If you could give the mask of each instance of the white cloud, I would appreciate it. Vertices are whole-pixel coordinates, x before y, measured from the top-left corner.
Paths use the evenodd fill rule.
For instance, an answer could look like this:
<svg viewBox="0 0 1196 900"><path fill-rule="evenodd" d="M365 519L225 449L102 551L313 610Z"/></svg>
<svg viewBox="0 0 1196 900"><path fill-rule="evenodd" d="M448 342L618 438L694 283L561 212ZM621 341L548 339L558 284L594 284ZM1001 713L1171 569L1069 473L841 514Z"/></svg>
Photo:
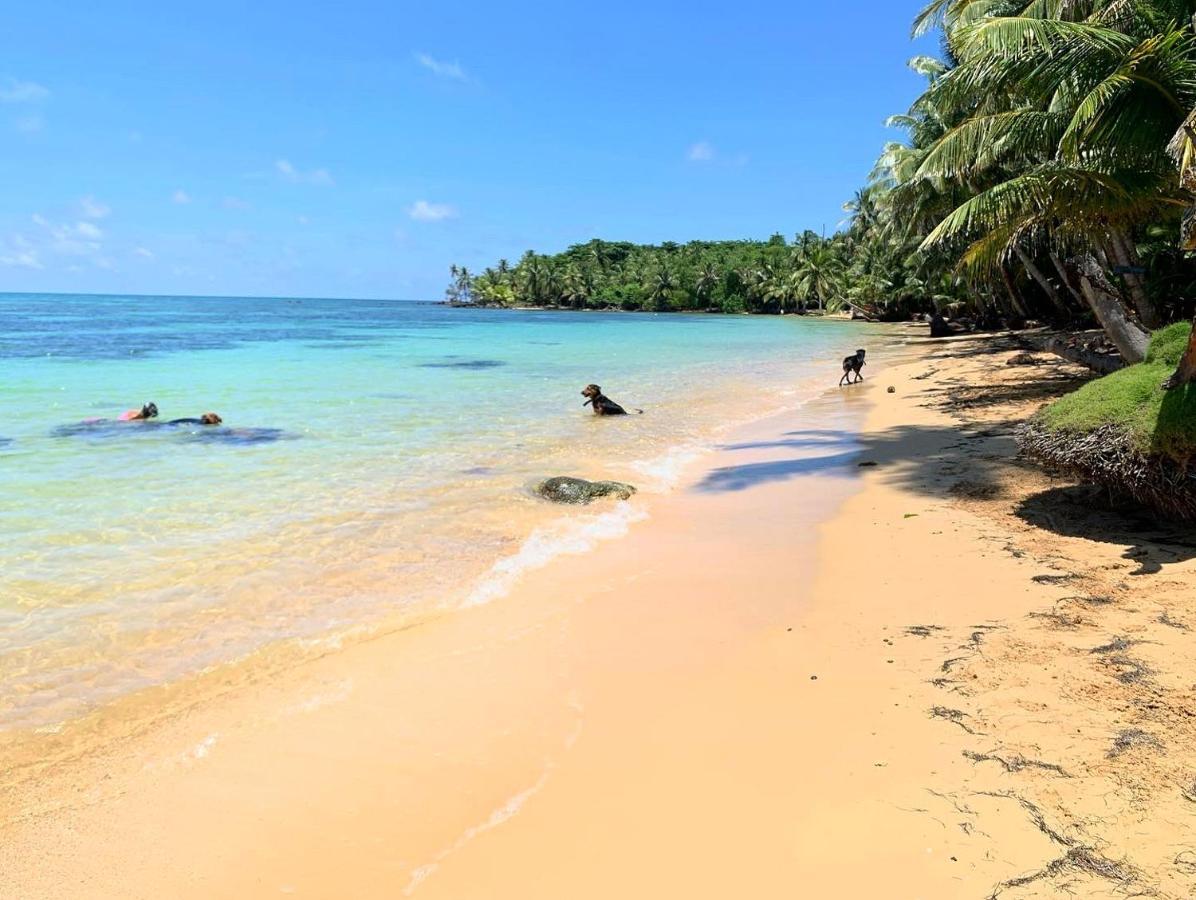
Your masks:
<svg viewBox="0 0 1196 900"><path fill-rule="evenodd" d="M441 221L457 217L457 210L452 206L447 204L431 203L425 200L417 200L408 210L409 218L418 221Z"/></svg>
<svg viewBox="0 0 1196 900"><path fill-rule="evenodd" d="M48 222L43 226L48 233L49 239L48 248L57 254L69 256L90 257L97 257L102 250L101 240L104 233L92 223L81 221L76 223L56 226Z"/></svg>
<svg viewBox="0 0 1196 900"><path fill-rule="evenodd" d="M34 82L20 81L11 77L0 81L0 103L37 103L49 97L49 91L43 86Z"/></svg>
<svg viewBox="0 0 1196 900"><path fill-rule="evenodd" d="M30 218L36 230L26 233L14 233L0 240L0 265L36 269L43 269L52 260L59 261L67 270L85 264L108 269L114 268L111 259L105 255L103 243L104 233L94 222L83 219L72 222L58 224L39 214L33 214Z"/></svg>
<svg viewBox="0 0 1196 900"><path fill-rule="evenodd" d="M133 252L135 255L148 260L152 260L155 258L155 254L147 248L139 246L135 248Z"/></svg>
<svg viewBox="0 0 1196 900"><path fill-rule="evenodd" d="M446 62L438 60L425 53L418 53L415 58L419 64L439 77L459 81L468 81L468 76L458 62Z"/></svg>
<svg viewBox="0 0 1196 900"><path fill-rule="evenodd" d="M688 150L687 157L690 161L699 162L707 162L713 160L716 154L715 148L708 141L699 141L691 146Z"/></svg>
<svg viewBox="0 0 1196 900"><path fill-rule="evenodd" d="M93 196L89 195L80 199L80 206L85 217L95 219L101 219L107 217L111 212L110 207L98 201Z"/></svg>
<svg viewBox="0 0 1196 900"><path fill-rule="evenodd" d="M190 195L183 189L176 189L173 193L171 198L173 203L182 205L190 203L192 199Z"/></svg>
<svg viewBox="0 0 1196 900"><path fill-rule="evenodd" d="M0 246L0 266L35 269L39 270L44 268L37 251L30 241L20 234L15 234L9 236Z"/></svg>
<svg viewBox="0 0 1196 900"><path fill-rule="evenodd" d="M222 201L222 206L227 209L236 210L247 210L251 207L248 202L240 198L233 196L225 196Z"/></svg>
<svg viewBox="0 0 1196 900"><path fill-rule="evenodd" d="M288 160L280 157L275 164L275 168L281 177L292 183L302 183L320 186L330 186L334 184L333 178L326 169L319 168L304 172L298 169Z"/></svg>

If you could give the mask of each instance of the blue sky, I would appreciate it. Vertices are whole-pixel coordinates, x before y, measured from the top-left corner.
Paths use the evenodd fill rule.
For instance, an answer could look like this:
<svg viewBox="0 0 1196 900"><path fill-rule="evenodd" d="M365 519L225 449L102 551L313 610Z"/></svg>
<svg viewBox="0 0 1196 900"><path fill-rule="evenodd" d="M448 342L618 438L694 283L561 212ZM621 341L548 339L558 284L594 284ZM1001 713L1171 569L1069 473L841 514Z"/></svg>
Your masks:
<svg viewBox="0 0 1196 900"><path fill-rule="evenodd" d="M907 39L919 2L861 0L849 5L804 2L539 4L525 3L244 2L85 3L12 4L0 34L0 290L433 298L441 294L452 261L478 268L529 249L550 252L593 237L647 241L756 237L837 226L844 202L862 182L885 139L884 117L905 110L921 84L904 62L935 45Z"/></svg>

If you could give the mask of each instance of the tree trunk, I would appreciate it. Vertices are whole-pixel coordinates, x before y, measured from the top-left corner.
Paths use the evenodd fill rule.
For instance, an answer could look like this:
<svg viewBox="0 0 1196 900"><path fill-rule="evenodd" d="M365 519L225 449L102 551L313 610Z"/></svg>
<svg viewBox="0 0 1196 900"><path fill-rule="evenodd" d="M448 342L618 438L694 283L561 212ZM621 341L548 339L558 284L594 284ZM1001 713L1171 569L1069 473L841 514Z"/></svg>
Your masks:
<svg viewBox="0 0 1196 900"><path fill-rule="evenodd" d="M1113 286L1107 281L1101 268L1090 254L1077 260L1081 290L1105 332L1118 349L1127 364L1139 363L1144 359L1150 335L1138 325L1129 315L1125 305Z"/></svg>
<svg viewBox="0 0 1196 900"><path fill-rule="evenodd" d="M1164 389L1169 390L1191 383L1196 377L1196 323L1194 321L1188 344L1175 372L1163 383Z"/></svg>
<svg viewBox="0 0 1196 900"><path fill-rule="evenodd" d="M1029 255L1019 246L1015 244L1014 250L1026 271L1039 285L1044 291L1058 312L1065 317L1069 316L1067 307L1060 297L1057 291L1037 266Z"/></svg>
<svg viewBox="0 0 1196 900"><path fill-rule="evenodd" d="M1118 370L1126 364L1120 356L1109 353L1103 353L1089 349L1083 345L1060 336L1055 336L1048 339L1044 345L1044 349L1072 362L1082 365L1101 375L1106 375Z"/></svg>
<svg viewBox="0 0 1196 900"><path fill-rule="evenodd" d="M1028 319L1029 315L1027 310L1021 299L1017 293L1013 282L1004 266L1000 267L1001 274L1014 310L1023 319Z"/></svg>
<svg viewBox="0 0 1196 900"><path fill-rule="evenodd" d="M1155 329L1161 326L1162 320L1154 304L1146 292L1144 280L1140 274L1124 272L1123 277L1132 302L1143 324L1149 329ZM1140 267L1140 260L1131 240L1121 230L1113 229L1110 234L1110 247L1117 265L1124 269Z"/></svg>
<svg viewBox="0 0 1196 900"><path fill-rule="evenodd" d="M1082 306L1086 305L1086 302L1082 296L1072 284L1071 279L1062 261L1054 251L1049 253L1050 258L1060 277L1062 282L1070 294L1077 303Z"/></svg>

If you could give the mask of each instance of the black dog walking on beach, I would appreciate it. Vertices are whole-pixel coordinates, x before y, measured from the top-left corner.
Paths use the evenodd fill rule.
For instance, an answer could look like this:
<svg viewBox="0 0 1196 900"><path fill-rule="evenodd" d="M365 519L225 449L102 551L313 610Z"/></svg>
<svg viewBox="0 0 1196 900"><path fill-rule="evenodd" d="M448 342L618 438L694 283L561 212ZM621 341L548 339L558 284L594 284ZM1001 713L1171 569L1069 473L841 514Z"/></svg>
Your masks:
<svg viewBox="0 0 1196 900"><path fill-rule="evenodd" d="M866 351L863 349L858 349L855 354L844 358L843 363L843 373L839 385L852 384L858 381L863 380L861 370L865 364L865 357ZM850 378L852 374L856 375L854 381Z"/></svg>

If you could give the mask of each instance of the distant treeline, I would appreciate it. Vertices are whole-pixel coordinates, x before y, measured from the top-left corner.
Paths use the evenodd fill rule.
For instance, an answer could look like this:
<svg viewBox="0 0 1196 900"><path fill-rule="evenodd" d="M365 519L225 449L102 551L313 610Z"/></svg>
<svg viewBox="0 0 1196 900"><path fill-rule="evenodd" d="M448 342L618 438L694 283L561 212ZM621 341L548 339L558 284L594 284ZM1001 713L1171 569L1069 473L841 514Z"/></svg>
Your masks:
<svg viewBox="0 0 1196 900"><path fill-rule="evenodd" d="M513 266L505 259L477 274L454 265L447 298L452 302L499 306L526 305L552 307L668 311L699 311L777 313L810 309L841 310L849 297L845 290L847 270L841 235L827 240L808 230L790 242L778 234L766 241L700 241L651 245L595 240L572 246L556 256L528 252Z"/></svg>
<svg viewBox="0 0 1196 900"><path fill-rule="evenodd" d="M1192 314L1196 292L1196 0L1071 0L1064 2L933 0L914 22L915 34L938 33L942 54L913 58L910 66L925 78L924 89L906 112L889 120L905 136L886 145L866 183L846 205L847 225L827 238L806 230L793 239L642 245L591 241L550 257L528 252L515 267L503 262L476 275L454 267L449 299L487 304L767 312L850 306L878 318L896 318L922 311L1011 326L1033 319L1078 327L1099 324L1129 362L1144 358L1149 330ZM1196 336L1184 363L1196 375Z"/></svg>

